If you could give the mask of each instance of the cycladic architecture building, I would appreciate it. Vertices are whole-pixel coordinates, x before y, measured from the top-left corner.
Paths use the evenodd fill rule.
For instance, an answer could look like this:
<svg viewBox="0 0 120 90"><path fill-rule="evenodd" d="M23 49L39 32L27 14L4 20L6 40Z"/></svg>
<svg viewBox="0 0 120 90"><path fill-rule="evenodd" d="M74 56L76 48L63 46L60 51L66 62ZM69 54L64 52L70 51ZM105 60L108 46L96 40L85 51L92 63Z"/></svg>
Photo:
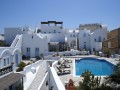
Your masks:
<svg viewBox="0 0 120 90"><path fill-rule="evenodd" d="M95 51L101 51L102 47L102 42L107 39L107 26L96 23L94 24L80 24L79 29L77 30L68 30L67 37L67 41L69 45L70 49L86 50L90 51L92 53Z"/></svg>
<svg viewBox="0 0 120 90"><path fill-rule="evenodd" d="M92 55L95 51L101 51L102 49L102 42L106 40L107 38L107 26L98 23L92 24L80 24L78 29L64 29L63 26L63 22L51 21L47 21L49 22L41 22L41 27L37 27L39 28L34 31L31 28L27 27L21 28L23 27L9 28L5 28L5 41L8 46L9 44L9 47L0 47L0 82L1 80L0 86L0 90L2 87L2 90L6 89L10 89L11 90L23 80L24 75L23 75L19 73L14 73L15 70L18 65L21 61L23 56L30 57L28 58L37 57L41 55L48 55L49 53L60 52L69 50L73 49L83 51L90 51ZM50 73L54 72L54 70L51 66L51 70ZM11 80L6 80L6 78L15 78ZM55 74L51 75L49 76L53 78ZM51 84L55 85L55 82L51 82ZM1 82L3 81L7 81L5 83ZM30 66L32 69L33 70L35 69ZM45 71L46 75L48 72ZM35 66L37 65L35 64L34 64ZM59 79L58 77L57 80Z"/></svg>
<svg viewBox="0 0 120 90"><path fill-rule="evenodd" d="M47 22L41 22L41 32L40 32L42 36L48 38L49 40L49 51L63 51L67 50L67 43L65 41L65 32L63 28L63 22L49 21Z"/></svg>
<svg viewBox="0 0 120 90"><path fill-rule="evenodd" d="M19 29L13 29L12 31L10 27L10 30L12 32L14 33L10 33L12 38L7 38L9 39L8 41L10 40L11 42L13 39L13 41L10 47L20 47L20 49L22 52L21 51L22 55L23 55L27 57L33 57L40 56L40 54L47 54L48 50L48 39L45 37L41 37L41 35L36 33L33 31L28 27L26 27ZM5 38L10 35L8 33L9 31L9 30L6 30L5 28ZM8 43L7 40L6 41L7 45L9 42ZM14 40L13 38L13 36L15 36ZM17 32L18 30L18 34Z"/></svg>
<svg viewBox="0 0 120 90"><path fill-rule="evenodd" d="M86 50L91 52L92 53L95 51L101 51L102 47L102 43L107 37L107 27L104 25L98 23L92 24L81 24L80 23L79 28L75 29L70 29L72 30L67 29L63 29L63 22L51 21L47 21L49 22L41 22L41 27L37 27L39 28L35 31L34 31L28 27L20 28L5 28L5 41L8 45L12 45L9 47L19 47L20 51L21 49L21 54L28 57L35 57L40 55L41 54L47 55L49 51L50 52L55 52L64 51L72 49L79 50ZM67 40L67 41L65 40L66 38Z"/></svg>
<svg viewBox="0 0 120 90"><path fill-rule="evenodd" d="M75 29L75 30L70 29L72 30L66 30L66 35L68 46L69 51L71 49L72 49L78 50L79 48L79 43L78 42L79 38L78 40L79 30Z"/></svg>

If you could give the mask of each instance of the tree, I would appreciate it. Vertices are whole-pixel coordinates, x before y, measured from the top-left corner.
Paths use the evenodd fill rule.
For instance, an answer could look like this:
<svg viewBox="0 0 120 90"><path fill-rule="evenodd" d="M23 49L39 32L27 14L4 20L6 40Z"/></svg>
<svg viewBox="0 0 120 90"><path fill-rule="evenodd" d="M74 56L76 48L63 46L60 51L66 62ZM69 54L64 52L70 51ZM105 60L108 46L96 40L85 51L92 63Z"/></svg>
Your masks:
<svg viewBox="0 0 120 90"><path fill-rule="evenodd" d="M100 81L101 77L100 80L97 76L95 79L94 75L89 71L87 70L83 73L82 73L81 77L83 77L83 80L79 82L79 86L76 87L76 90L94 90L94 89L99 87L100 85Z"/></svg>
<svg viewBox="0 0 120 90"><path fill-rule="evenodd" d="M20 72L18 71L23 71L23 69L26 65L27 64L23 62L19 62L21 63L17 66L20 67L15 71Z"/></svg>
<svg viewBox="0 0 120 90"><path fill-rule="evenodd" d="M41 29L37 29L37 33L40 33L41 31Z"/></svg>
<svg viewBox="0 0 120 90"><path fill-rule="evenodd" d="M120 61L115 68L114 71L114 73L108 77L108 79L115 83L120 84Z"/></svg>
<svg viewBox="0 0 120 90"><path fill-rule="evenodd" d="M44 59L44 54L42 52L40 55L41 59Z"/></svg>

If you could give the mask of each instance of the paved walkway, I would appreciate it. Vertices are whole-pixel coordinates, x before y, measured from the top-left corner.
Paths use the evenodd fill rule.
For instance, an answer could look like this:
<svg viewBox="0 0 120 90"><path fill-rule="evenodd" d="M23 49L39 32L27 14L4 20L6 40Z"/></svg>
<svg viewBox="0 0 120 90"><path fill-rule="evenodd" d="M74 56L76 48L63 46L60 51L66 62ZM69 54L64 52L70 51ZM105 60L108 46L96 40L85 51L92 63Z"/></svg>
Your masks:
<svg viewBox="0 0 120 90"><path fill-rule="evenodd" d="M42 79L43 79L46 72L46 61L42 61L42 63L40 63L40 66L36 75L34 79L30 85L27 90L37 90L39 86L42 81ZM47 90L46 88L45 90Z"/></svg>

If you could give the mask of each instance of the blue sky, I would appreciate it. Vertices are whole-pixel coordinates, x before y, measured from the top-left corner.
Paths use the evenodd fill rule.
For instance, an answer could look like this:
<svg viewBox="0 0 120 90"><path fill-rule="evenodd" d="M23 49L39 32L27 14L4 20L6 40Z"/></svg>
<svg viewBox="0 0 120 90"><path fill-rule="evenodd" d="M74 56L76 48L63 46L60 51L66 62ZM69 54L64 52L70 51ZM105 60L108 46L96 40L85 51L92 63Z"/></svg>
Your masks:
<svg viewBox="0 0 120 90"><path fill-rule="evenodd" d="M50 20L61 21L65 22L63 24L65 28L76 28L80 25L78 24L93 23L100 23L105 24L107 25L109 30L111 30L120 27L120 0L0 0L0 33L4 33L4 27L12 27L29 26L33 28L34 28L37 26L39 26L41 21L48 21Z"/></svg>

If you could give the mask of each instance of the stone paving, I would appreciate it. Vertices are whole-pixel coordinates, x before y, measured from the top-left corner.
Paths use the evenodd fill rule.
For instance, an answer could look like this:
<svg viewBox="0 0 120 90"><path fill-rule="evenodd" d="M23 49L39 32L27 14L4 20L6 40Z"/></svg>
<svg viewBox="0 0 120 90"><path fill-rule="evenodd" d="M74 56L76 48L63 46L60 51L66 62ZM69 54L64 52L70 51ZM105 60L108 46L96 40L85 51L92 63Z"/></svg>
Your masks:
<svg viewBox="0 0 120 90"><path fill-rule="evenodd" d="M42 61L40 64L40 66L36 75L34 79L30 85L27 90L37 90L42 80L43 79L46 72L46 61ZM46 90L48 89L43 89Z"/></svg>

